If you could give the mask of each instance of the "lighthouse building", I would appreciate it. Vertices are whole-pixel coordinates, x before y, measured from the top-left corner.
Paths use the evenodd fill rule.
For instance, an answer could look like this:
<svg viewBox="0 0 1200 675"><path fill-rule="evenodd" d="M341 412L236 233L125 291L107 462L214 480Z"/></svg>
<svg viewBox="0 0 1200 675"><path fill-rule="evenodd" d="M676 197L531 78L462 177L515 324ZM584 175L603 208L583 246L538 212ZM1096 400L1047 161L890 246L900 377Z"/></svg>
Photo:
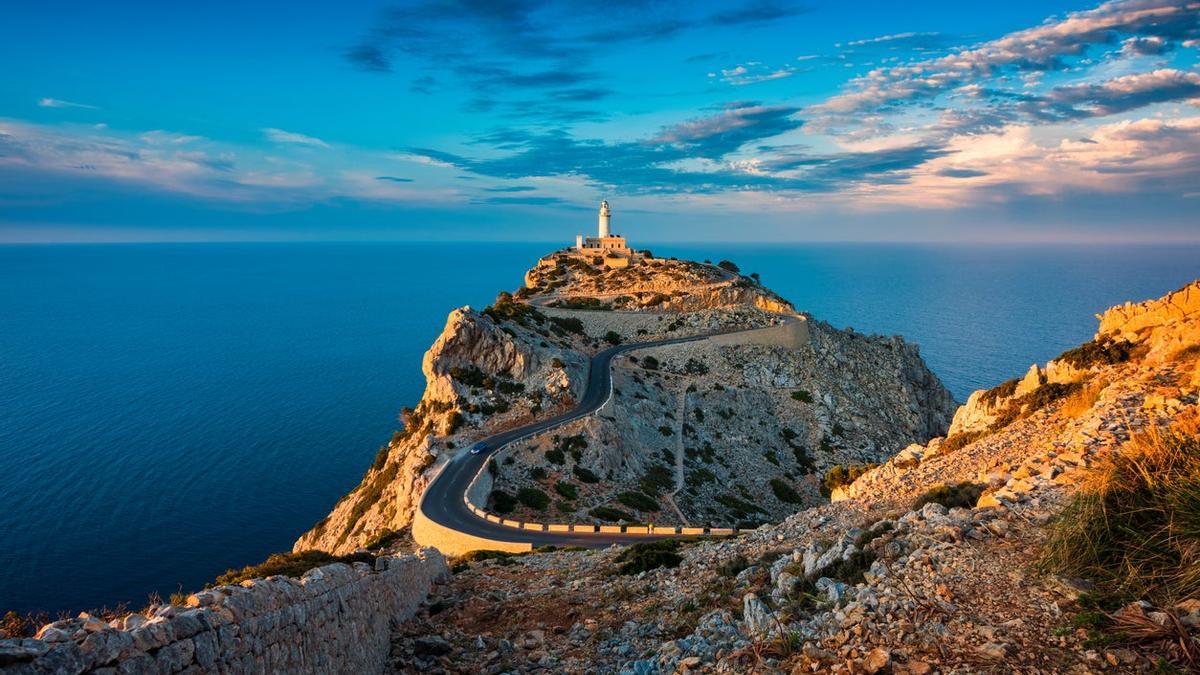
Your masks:
<svg viewBox="0 0 1200 675"><path fill-rule="evenodd" d="M610 227L611 214L608 202L603 200L600 207L597 237L585 237L581 234L576 236L576 244L573 252L579 255L610 268L627 267L636 261L635 252L627 246L626 239L622 236L612 234Z"/></svg>

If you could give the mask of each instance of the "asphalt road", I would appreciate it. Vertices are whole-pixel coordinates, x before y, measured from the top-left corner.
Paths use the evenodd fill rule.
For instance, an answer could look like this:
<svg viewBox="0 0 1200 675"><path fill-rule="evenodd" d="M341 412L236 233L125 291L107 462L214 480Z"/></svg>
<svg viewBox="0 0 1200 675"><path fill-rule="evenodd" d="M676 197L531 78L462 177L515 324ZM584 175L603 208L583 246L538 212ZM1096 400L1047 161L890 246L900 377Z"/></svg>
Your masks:
<svg viewBox="0 0 1200 675"><path fill-rule="evenodd" d="M587 385L582 398L572 410L547 419L505 431L483 439L486 449L475 456L465 451L450 461L425 491L419 507L426 517L441 525L463 533L508 542L532 543L535 547L545 545L601 547L616 543L626 543L663 538L664 534L653 535L616 533L563 533L515 529L482 519L469 510L464 501L464 495L473 478L491 455L506 445L590 414L604 405L612 391L611 364L614 357L631 350L703 340L713 336L760 329L747 329L743 331L719 331L685 337L618 345L599 352L591 358Z"/></svg>

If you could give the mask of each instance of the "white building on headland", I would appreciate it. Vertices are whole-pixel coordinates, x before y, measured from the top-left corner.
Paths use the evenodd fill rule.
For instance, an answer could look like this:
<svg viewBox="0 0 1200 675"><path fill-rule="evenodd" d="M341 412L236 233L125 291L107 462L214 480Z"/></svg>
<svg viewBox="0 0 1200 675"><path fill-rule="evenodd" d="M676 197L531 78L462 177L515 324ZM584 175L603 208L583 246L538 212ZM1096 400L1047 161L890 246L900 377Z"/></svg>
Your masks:
<svg viewBox="0 0 1200 675"><path fill-rule="evenodd" d="M628 247L626 239L622 236L612 234L610 228L611 215L608 202L602 201L599 214L598 237L585 237L581 234L577 235L574 252L579 255L610 268L627 267L636 262L636 253Z"/></svg>

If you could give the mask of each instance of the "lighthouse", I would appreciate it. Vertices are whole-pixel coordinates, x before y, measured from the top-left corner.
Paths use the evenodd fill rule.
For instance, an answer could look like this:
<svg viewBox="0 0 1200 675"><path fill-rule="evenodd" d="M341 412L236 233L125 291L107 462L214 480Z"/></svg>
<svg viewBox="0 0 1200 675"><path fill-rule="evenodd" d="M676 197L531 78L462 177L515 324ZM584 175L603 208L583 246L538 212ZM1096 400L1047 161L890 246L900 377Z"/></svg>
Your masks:
<svg viewBox="0 0 1200 675"><path fill-rule="evenodd" d="M599 221L598 236L601 240L610 236L610 212L608 203L606 200L601 203L599 214Z"/></svg>
<svg viewBox="0 0 1200 675"><path fill-rule="evenodd" d="M598 236L594 237L577 235L575 245L570 251L572 255L582 258L596 265L601 265L607 268L621 268L630 266L640 260L639 254L629 248L625 238L611 233L610 224L610 209L607 201L601 201L598 219Z"/></svg>

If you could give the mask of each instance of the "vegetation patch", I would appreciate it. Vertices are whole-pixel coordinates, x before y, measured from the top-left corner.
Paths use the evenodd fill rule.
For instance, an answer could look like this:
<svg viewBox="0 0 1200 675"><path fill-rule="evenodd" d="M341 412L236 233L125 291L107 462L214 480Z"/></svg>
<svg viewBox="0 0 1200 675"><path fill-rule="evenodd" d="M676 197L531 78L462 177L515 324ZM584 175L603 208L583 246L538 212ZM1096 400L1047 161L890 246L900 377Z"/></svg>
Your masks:
<svg viewBox="0 0 1200 675"><path fill-rule="evenodd" d="M544 510L550 503L550 497L540 489L531 487L523 487L517 493L516 498L520 503L530 508L540 511Z"/></svg>
<svg viewBox="0 0 1200 675"><path fill-rule="evenodd" d="M1096 366L1113 365L1125 362L1136 354L1137 346L1133 343L1123 340L1115 340L1104 336L1097 339L1083 344L1062 353L1057 360L1065 362L1079 369L1088 369Z"/></svg>
<svg viewBox="0 0 1200 675"><path fill-rule="evenodd" d="M591 517L608 522L616 522L620 521L633 522L633 516L626 512L616 508L605 506L600 506L589 510L588 513Z"/></svg>
<svg viewBox="0 0 1200 675"><path fill-rule="evenodd" d="M803 501L802 497L788 482L778 478L772 478L769 482L771 488L776 498L786 503L797 504Z"/></svg>
<svg viewBox="0 0 1200 675"><path fill-rule="evenodd" d="M578 496L578 486L568 482L562 481L557 481L554 488L559 495L568 500L575 500Z"/></svg>
<svg viewBox="0 0 1200 675"><path fill-rule="evenodd" d="M672 470L665 466L656 464L650 467L639 481L639 486L641 490L647 494L655 497L659 496L662 492L671 488L674 486L674 474Z"/></svg>
<svg viewBox="0 0 1200 675"><path fill-rule="evenodd" d="M592 484L597 483L601 480L593 471L581 466L577 465L572 468L573 475L582 482Z"/></svg>
<svg viewBox="0 0 1200 675"><path fill-rule="evenodd" d="M822 480L820 490L823 496L829 497L835 489L848 485L862 475L878 466L878 464L869 463L867 464L843 465L835 465L828 470Z"/></svg>
<svg viewBox="0 0 1200 675"><path fill-rule="evenodd" d="M626 491L618 494L617 500L624 505L640 511L657 512L661 508L657 500L643 493L635 491Z"/></svg>
<svg viewBox="0 0 1200 675"><path fill-rule="evenodd" d="M628 575L635 574L659 568L676 568L682 561L682 557L677 552L682 541L676 539L665 539L656 541L639 543L628 547L617 556L615 561L622 564L617 570L617 574Z"/></svg>
<svg viewBox="0 0 1200 675"><path fill-rule="evenodd" d="M1115 594L1148 599L1163 607L1182 599L1200 596L1200 421L1193 415L1176 421L1168 431L1147 433L1135 439L1124 453L1115 455L1091 471L1082 488L1058 518L1044 548L1042 563L1046 569L1091 579Z"/></svg>
<svg viewBox="0 0 1200 675"><path fill-rule="evenodd" d="M915 500L912 509L917 510L930 503L940 504L948 509L958 507L971 509L975 506L986 487L985 485L968 482L962 482L950 485L941 484L930 489Z"/></svg>
<svg viewBox="0 0 1200 675"><path fill-rule="evenodd" d="M804 403L812 403L814 399L811 393L805 390L802 389L791 392L791 398Z"/></svg>
<svg viewBox="0 0 1200 675"><path fill-rule="evenodd" d="M515 508L517 504L517 499L512 495L502 490L493 490L490 496L491 506L492 511L499 514L506 514L512 512Z"/></svg>

